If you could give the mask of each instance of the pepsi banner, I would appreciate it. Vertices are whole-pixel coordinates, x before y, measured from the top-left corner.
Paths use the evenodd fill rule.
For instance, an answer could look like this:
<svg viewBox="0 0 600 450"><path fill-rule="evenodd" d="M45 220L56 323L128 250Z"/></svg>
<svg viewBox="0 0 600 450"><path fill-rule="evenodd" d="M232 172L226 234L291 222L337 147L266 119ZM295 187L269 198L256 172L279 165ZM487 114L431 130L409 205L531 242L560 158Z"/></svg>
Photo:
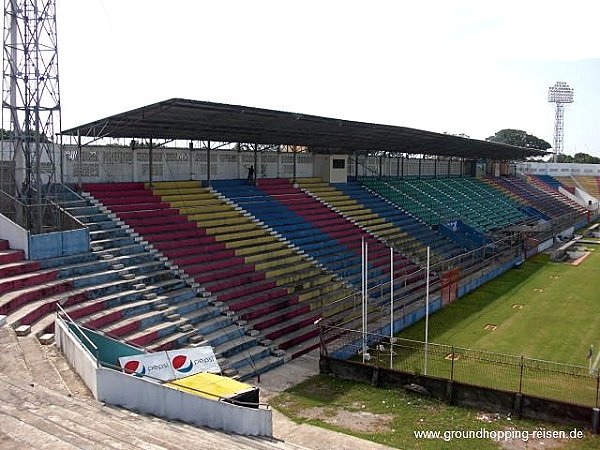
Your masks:
<svg viewBox="0 0 600 450"><path fill-rule="evenodd" d="M164 381L172 380L176 378L168 357L165 352L160 352L156 353L149 353L123 357L119 357L119 363L125 372L134 376L152 379L158 379Z"/></svg>
<svg viewBox="0 0 600 450"><path fill-rule="evenodd" d="M134 376L167 381L182 378L202 372L221 373L219 365L212 349L209 345L204 347L190 348L169 351L165 352L145 353L131 356L119 357L119 363L124 372Z"/></svg>
<svg viewBox="0 0 600 450"><path fill-rule="evenodd" d="M204 347L188 348L184 349L172 350L166 352L170 363L176 378L183 378L201 372L222 373L213 350L209 345Z"/></svg>

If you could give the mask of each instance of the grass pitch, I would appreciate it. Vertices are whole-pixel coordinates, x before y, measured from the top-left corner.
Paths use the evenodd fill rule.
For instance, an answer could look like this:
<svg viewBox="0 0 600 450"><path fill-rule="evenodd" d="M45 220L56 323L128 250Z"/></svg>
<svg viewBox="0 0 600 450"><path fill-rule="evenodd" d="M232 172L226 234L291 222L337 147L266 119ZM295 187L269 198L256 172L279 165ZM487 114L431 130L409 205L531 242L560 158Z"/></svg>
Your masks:
<svg viewBox="0 0 600 450"><path fill-rule="evenodd" d="M551 262L547 255L538 255L443 309L430 317L429 342L584 366L588 365L589 344L595 345L594 360L600 347L600 248L578 266ZM584 439L498 442L489 439L477 440L416 439L414 432L418 430L476 430L482 428L489 430L504 430L569 429L564 427L508 418L471 409L452 406L399 390L382 389L358 383L317 376L277 396L272 404L296 421L309 423L351 434L394 447L410 449L491 449L526 448L585 449L600 448L598 437L587 433ZM525 378L523 389L529 393L586 404L595 401L596 379L590 378L588 385L580 379L576 381L549 376L536 379ZM454 372L455 379L515 391L519 378L519 366L500 369L486 363L467 362L464 366L457 362ZM404 354L398 353L396 367L412 370L422 369L422 353L408 351ZM400 333L398 337L422 341L424 337L424 319ZM451 362L442 358L438 361L430 360L430 370L439 376L448 377ZM371 417L377 425L360 429L360 423Z"/></svg>
<svg viewBox="0 0 600 450"><path fill-rule="evenodd" d="M270 401L272 405L297 422L315 425L353 435L386 445L403 449L461 450L466 449L533 449L590 450L600 448L600 439L586 431L583 439L541 439L498 441L491 439L460 439L445 440L441 438L430 439L418 438L414 432L451 430L474 431L482 429L489 431L519 430L532 432L536 430L559 430L572 431L571 427L524 420L511 419L503 415L482 412L475 409L447 405L439 401L418 396L400 389L382 389L365 384L318 375L282 393Z"/></svg>
<svg viewBox="0 0 600 450"><path fill-rule="evenodd" d="M600 247L578 266L551 262L547 255L538 255L525 262L522 266L511 270L429 317L429 336L430 342L503 353L571 364L587 366L587 357L590 345L594 345L594 361L600 348ZM398 334L399 337L417 340L424 340L424 319Z"/></svg>

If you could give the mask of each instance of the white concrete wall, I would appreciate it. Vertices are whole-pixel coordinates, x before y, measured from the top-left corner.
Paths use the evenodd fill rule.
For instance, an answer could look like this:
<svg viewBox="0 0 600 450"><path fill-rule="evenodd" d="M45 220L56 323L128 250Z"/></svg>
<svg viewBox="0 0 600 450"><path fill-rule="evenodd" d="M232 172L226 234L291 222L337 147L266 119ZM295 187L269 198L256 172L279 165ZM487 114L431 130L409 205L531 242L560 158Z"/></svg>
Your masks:
<svg viewBox="0 0 600 450"><path fill-rule="evenodd" d="M81 179L83 183L98 182L148 181L149 159L148 149L137 149L133 152L127 147L87 146L82 149L81 162ZM450 175L461 175L461 161L442 159L436 161L432 159L385 157L369 157L359 156L358 176L378 176L380 172L382 176L427 176L446 177L450 168ZM180 180L208 180L208 154L206 149L164 148L153 149L153 179L157 181ZM254 154L250 152L240 152L224 149L211 149L210 154L210 176L211 180L245 178L249 165L255 165ZM331 182L345 182L344 176L355 176L355 171L353 157L346 155L317 155L299 152L296 156L296 174L297 178L321 176L320 173L327 173L326 167L332 168L332 158L346 158L346 169L344 174L338 169L328 171ZM294 154L289 152L258 152L255 170L257 178L293 178ZM80 176L77 146L65 146L64 169L66 183L77 183Z"/></svg>
<svg viewBox="0 0 600 450"><path fill-rule="evenodd" d="M543 242L538 245L538 253L542 253L543 252L552 246L554 242L554 237Z"/></svg>
<svg viewBox="0 0 600 450"><path fill-rule="evenodd" d="M199 396L177 390L170 387L110 369L100 367L98 371L98 399L107 403L173 420L180 420L184 422L244 435L261 436L272 436L272 410L268 408L251 408L234 405L226 402L207 399Z"/></svg>
<svg viewBox="0 0 600 450"><path fill-rule="evenodd" d="M599 203L598 199L597 199L585 191L579 188L580 187L575 187L575 195L582 200L584 205L590 209L594 209L598 208ZM560 192L563 193L564 189L560 188L559 189Z"/></svg>
<svg viewBox="0 0 600 450"><path fill-rule="evenodd" d="M328 182L333 183L347 183L347 171L348 159L346 155L331 155L329 163L329 177ZM343 168L335 167L336 162L338 164L343 164Z"/></svg>
<svg viewBox="0 0 600 450"><path fill-rule="evenodd" d="M26 230L0 213L0 239L8 240L10 248L17 250L23 250L26 258L29 258L29 234Z"/></svg>
<svg viewBox="0 0 600 450"><path fill-rule="evenodd" d="M72 334L63 320L55 318L55 341L57 346L65 356L70 365L81 378L96 399L98 398L97 379L96 370L97 372L97 363L95 357L91 355L87 349Z"/></svg>
<svg viewBox="0 0 600 450"><path fill-rule="evenodd" d="M348 161L346 155L314 155L314 168L315 176L322 178L324 182L333 183L343 183L347 182L348 169L347 168ZM334 168L334 160L343 160L344 168Z"/></svg>
<svg viewBox="0 0 600 450"><path fill-rule="evenodd" d="M600 164L590 164L537 162L523 162L517 164L517 172L522 174L543 175L550 175L555 177L568 176L600 176Z"/></svg>
<svg viewBox="0 0 600 450"><path fill-rule="evenodd" d="M558 190L561 194L575 202L589 209L596 209L598 205L598 201L593 197L592 197L584 191L576 187L575 186L575 190L576 194L574 195L570 192L565 189L561 186L559 186ZM589 199L591 203L588 202Z"/></svg>
<svg viewBox="0 0 600 450"><path fill-rule="evenodd" d="M65 146L65 183L77 183L80 176L83 183L96 182L116 182L133 181L144 182L149 180L149 149L136 149L132 152L128 147L90 146L83 147L81 157L81 175L79 168L78 150L76 146ZM153 150L153 181L188 180L207 180L209 175L208 170L208 153L206 149L158 148ZM255 165L254 153L250 152L241 152L225 149L210 149L210 180L245 178L249 165ZM286 152L258 152L255 170L257 178L292 178L294 154ZM296 157L296 177L314 177L314 158L313 154L299 153Z"/></svg>
<svg viewBox="0 0 600 450"><path fill-rule="evenodd" d="M57 317L55 321L55 336L56 342L71 366L80 376L96 399L107 403L173 420L178 420L192 424L244 435L272 437L272 411L270 407L251 408L234 405L230 403L208 399L171 388L158 383L134 376L112 369L98 366L95 359L73 334L63 320Z"/></svg>

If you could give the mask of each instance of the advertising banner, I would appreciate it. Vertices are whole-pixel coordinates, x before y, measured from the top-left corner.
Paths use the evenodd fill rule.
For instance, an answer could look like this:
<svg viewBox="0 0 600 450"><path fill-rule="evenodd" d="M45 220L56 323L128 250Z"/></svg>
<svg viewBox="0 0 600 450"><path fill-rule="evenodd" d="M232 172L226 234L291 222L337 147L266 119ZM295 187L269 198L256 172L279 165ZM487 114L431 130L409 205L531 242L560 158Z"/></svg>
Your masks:
<svg viewBox="0 0 600 450"><path fill-rule="evenodd" d="M119 359L119 363L125 372L135 376L166 381L172 380L176 378L168 357L165 352L160 352L156 353L150 353L121 357Z"/></svg>
<svg viewBox="0 0 600 450"><path fill-rule="evenodd" d="M211 346L202 347L181 349L164 352L146 353L130 356L119 357L119 363L125 373L140 377L152 378L167 381L187 377L202 372L221 373L221 370Z"/></svg>
<svg viewBox="0 0 600 450"><path fill-rule="evenodd" d="M189 348L167 351L168 358L176 378L182 378L201 372L222 373L214 353L212 347L208 346L203 347Z"/></svg>

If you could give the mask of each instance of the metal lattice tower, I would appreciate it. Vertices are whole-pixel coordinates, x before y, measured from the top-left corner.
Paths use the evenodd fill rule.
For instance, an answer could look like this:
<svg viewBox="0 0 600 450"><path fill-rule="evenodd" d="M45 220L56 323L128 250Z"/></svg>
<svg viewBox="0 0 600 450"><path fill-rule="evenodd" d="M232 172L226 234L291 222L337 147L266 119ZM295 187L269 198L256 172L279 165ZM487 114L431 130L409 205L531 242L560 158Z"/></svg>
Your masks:
<svg viewBox="0 0 600 450"><path fill-rule="evenodd" d="M558 82L549 88L548 97L548 102L555 104L555 118L554 141L555 160L558 155L563 154L564 134L564 108L565 104L574 102L574 90L565 82Z"/></svg>
<svg viewBox="0 0 600 450"><path fill-rule="evenodd" d="M59 90L56 13L55 0L5 0L4 5L3 76L2 87L2 127L9 132L3 134L1 162L12 164L13 182L13 193L30 203L42 204L44 187L56 180L56 154L60 154L60 147L54 144L55 130L60 131L61 109Z"/></svg>

